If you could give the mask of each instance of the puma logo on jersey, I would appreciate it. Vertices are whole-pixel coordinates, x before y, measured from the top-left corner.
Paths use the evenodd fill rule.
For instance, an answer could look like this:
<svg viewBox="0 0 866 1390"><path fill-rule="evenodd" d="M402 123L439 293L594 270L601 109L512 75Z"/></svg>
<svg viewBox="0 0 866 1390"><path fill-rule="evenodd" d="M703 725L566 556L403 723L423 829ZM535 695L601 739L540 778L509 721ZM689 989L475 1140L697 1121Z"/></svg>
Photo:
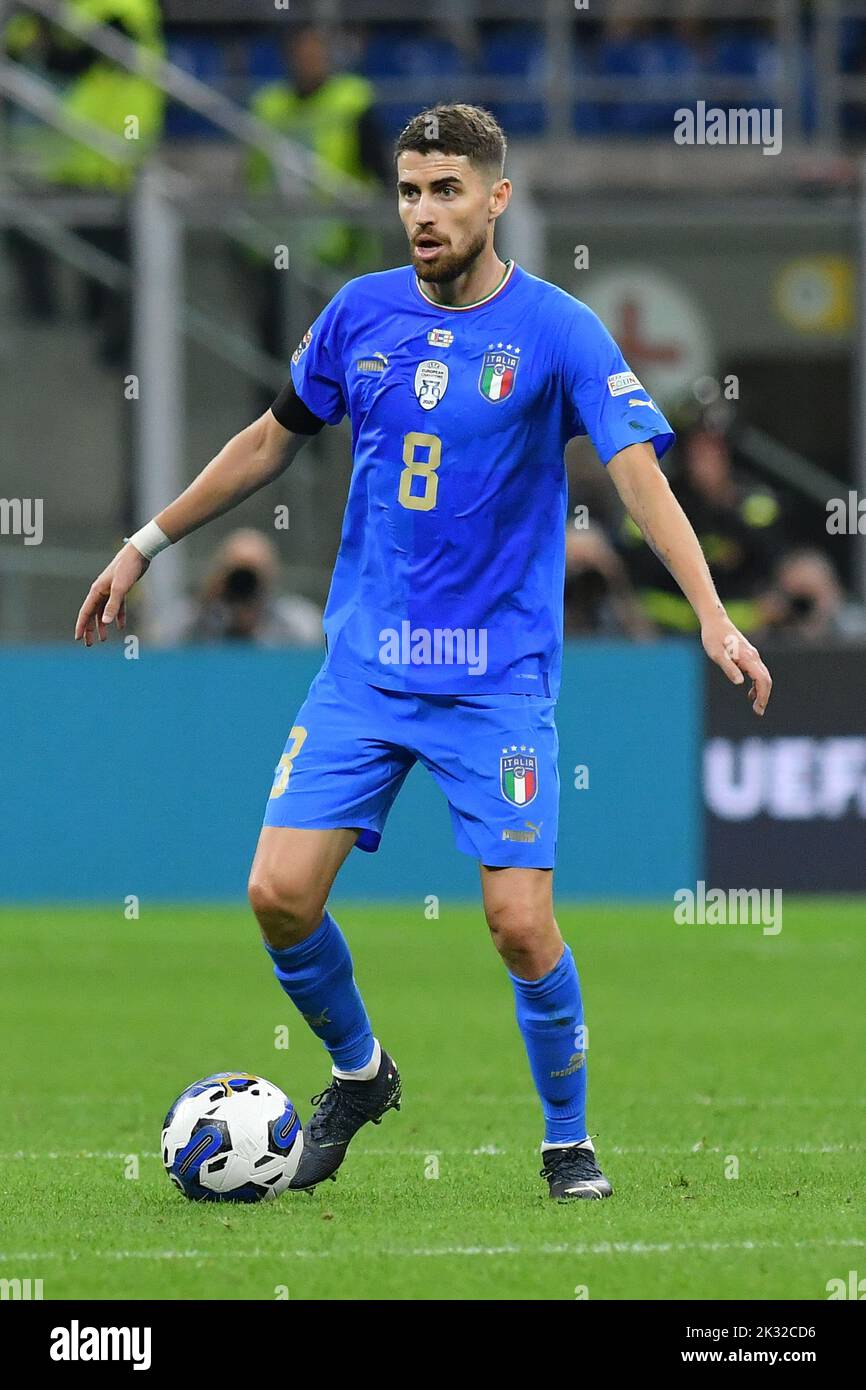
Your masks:
<svg viewBox="0 0 866 1390"><path fill-rule="evenodd" d="M359 372L368 373L380 373L384 371L388 365L388 356L381 352L376 352L371 357L358 359L356 363L356 367Z"/></svg>

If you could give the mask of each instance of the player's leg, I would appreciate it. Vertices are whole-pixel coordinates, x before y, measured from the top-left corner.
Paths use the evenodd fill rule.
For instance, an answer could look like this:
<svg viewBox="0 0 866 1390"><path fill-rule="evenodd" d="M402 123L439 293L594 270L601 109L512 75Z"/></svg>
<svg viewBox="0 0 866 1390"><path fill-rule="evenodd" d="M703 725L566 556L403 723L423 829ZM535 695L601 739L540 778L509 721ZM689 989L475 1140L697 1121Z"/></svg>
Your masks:
<svg viewBox="0 0 866 1390"><path fill-rule="evenodd" d="M328 1052L337 1071L363 1079L375 1075L382 1057L355 981L349 947L337 923L325 907L337 872L357 839L356 829L313 829L267 826L262 829L249 879L248 894L278 981Z"/></svg>
<svg viewBox="0 0 866 1390"><path fill-rule="evenodd" d="M552 870L480 866L484 910L494 944L508 971L514 994L518 1026L523 1037L535 1086L541 1101L545 1125L544 1146L568 1146L587 1142L585 1021L579 979L572 952L561 937L552 908Z"/></svg>
<svg viewBox="0 0 866 1390"><path fill-rule="evenodd" d="M579 977L571 949L562 939L553 912L551 869L481 866L482 893L486 917L494 944L507 968L514 993L516 1015L544 1116L543 1175L549 1180L551 1195L558 1198L605 1197L613 1191L596 1164L586 1124L586 1031Z"/></svg>
<svg viewBox="0 0 866 1390"><path fill-rule="evenodd" d="M585 1028L579 980L572 953L562 940L552 909L552 870L555 859L559 800L558 745L552 698L507 694L431 700L420 756L447 794L457 846L481 863L484 905L493 939L509 971L520 1026L544 1116L545 1177L553 1160L559 1170L568 1158L569 1196L607 1196L610 1187L596 1168L586 1126ZM579 1168L596 1175L593 1188L581 1188L573 1172ZM565 1177L561 1171L551 1183L551 1196L565 1195Z"/></svg>
<svg viewBox="0 0 866 1390"><path fill-rule="evenodd" d="M299 714L277 768L250 877L249 894L278 981L332 1056L332 1082L314 1101L318 1108L304 1129L304 1152L292 1187L309 1188L336 1172L352 1137L367 1120L377 1123L388 1109L399 1108L401 1086L397 1067L375 1038L356 983L349 946L326 904L335 876L354 844L371 852L376 849L392 802L414 759L412 755L388 743L377 727L384 717L376 691L354 682L344 685L323 670L316 679Z"/></svg>
<svg viewBox="0 0 866 1390"><path fill-rule="evenodd" d="M480 866L484 909L492 940L507 969L514 992L517 1021L523 1037L535 1086L541 1101L545 1124L544 1145L571 1145L587 1141L586 1104L585 1025L579 979L572 952L563 941L554 916L552 898L552 870Z"/></svg>

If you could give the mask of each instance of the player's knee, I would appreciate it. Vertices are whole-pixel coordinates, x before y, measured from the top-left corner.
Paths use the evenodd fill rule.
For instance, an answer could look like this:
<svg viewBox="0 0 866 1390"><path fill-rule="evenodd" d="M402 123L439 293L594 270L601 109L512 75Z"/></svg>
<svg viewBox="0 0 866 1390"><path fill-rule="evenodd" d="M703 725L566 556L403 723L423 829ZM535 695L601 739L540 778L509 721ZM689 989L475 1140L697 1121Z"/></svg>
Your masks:
<svg viewBox="0 0 866 1390"><path fill-rule="evenodd" d="M493 943L510 971L523 978L537 978L553 967L562 951L562 941L556 924L549 911L539 911L536 905L513 899L487 906L486 916Z"/></svg>
<svg viewBox="0 0 866 1390"><path fill-rule="evenodd" d="M530 903L522 900L516 895L509 895L486 905L486 918L494 943L499 948L504 945L513 944L532 935L540 925L537 912Z"/></svg>
<svg viewBox="0 0 866 1390"><path fill-rule="evenodd" d="M249 901L267 940L273 945L280 947L291 945L314 929L321 920L327 895L318 884L300 875L258 868L253 870L248 885Z"/></svg>

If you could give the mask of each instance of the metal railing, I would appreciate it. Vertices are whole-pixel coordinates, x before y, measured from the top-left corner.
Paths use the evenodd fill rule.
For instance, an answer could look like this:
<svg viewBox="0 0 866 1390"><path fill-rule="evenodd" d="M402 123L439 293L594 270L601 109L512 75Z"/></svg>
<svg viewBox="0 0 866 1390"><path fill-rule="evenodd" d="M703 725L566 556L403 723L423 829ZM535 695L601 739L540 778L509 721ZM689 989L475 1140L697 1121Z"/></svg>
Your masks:
<svg viewBox="0 0 866 1390"><path fill-rule="evenodd" d="M804 79L810 67L815 108L810 138L827 146L840 143L845 103L866 103L866 75L841 73L839 63L841 24L850 18L866 20L866 7L861 0L813 0L809 10L811 24L801 22L800 0L608 0L601 5L592 0L543 0L533 8L523 0L443 0L433 18L420 19L408 4L390 0L291 0L290 7L278 9L271 0L209 0L207 20L215 24L260 24L264 31L311 20L326 29L367 26L373 35L380 24L425 25L424 33L449 36L469 57L467 74L448 74L435 70L406 77L381 75L376 78L378 102L384 107L413 102L423 104L470 94L473 101L541 106L541 136L564 138L574 134L573 115L576 104L608 108L619 104L664 105L698 100L754 103L771 101L784 108L789 140L805 139ZM593 71L594 44L603 30L649 22L678 22L687 36L702 24L763 23L778 60L775 73L757 76L715 73L617 75ZM533 26L543 43L544 59L537 77L506 77L479 73L472 59L479 24L495 21ZM167 20L202 24L202 0L166 0Z"/></svg>
<svg viewBox="0 0 866 1390"><path fill-rule="evenodd" d="M132 291L135 370L146 384L136 416L136 492L144 514L152 515L183 488L184 429L182 340L184 333L275 393L285 381L285 366L250 344L244 337L184 302L181 204L195 202L196 180L168 168L158 146L143 161L131 203L133 269L89 245L60 218L43 210L19 188L7 159L0 169L0 218L91 278L118 292ZM279 192L288 200L303 196L326 200L330 211L357 215L372 204L370 190L357 180L336 175L319 157L269 127L219 92L123 35L86 19L59 0L16 0L16 9L28 10L76 37L126 71L143 76L179 104L203 116L239 146L264 154L274 168ZM126 166L137 162L134 144L70 112L51 83L15 62L0 57L0 94L12 105L69 138ZM184 588L184 553L174 548L155 571L148 600L157 606L169 605ZM254 251L267 230L248 210L243 219L224 213L220 223L225 233ZM105 211L109 219L126 217L121 200L115 199ZM0 34L10 7L0 0ZM73 192L71 198L86 202L88 197Z"/></svg>
<svg viewBox="0 0 866 1390"><path fill-rule="evenodd" d="M285 365L252 346L244 337L185 303L180 245L187 212L202 201L195 182L166 167L157 150L151 157L134 200L134 273L74 235L74 191L59 200L66 210L40 207L13 186L0 191L0 223L9 220L76 269L119 291L133 290L136 307L136 368L151 385L141 401L139 442L140 492L144 514L156 511L180 489L183 448L183 376L179 341L182 334L212 350L248 377L277 390L285 378ZM284 170L283 197L298 204L309 191L326 194L361 221L380 216L367 191L347 190L341 178L337 191L331 178L320 184L317 163L231 102L172 65L142 57L137 46L112 31L88 32L81 37L129 70L143 72L176 100L217 124L230 139L247 148L260 149ZM0 90L18 107L112 158L130 159L128 143L86 123L71 122L51 84L13 63L0 63ZM829 479L753 431L748 440L762 465L818 501L828 491ZM182 548L172 548L153 570L149 594L158 606L170 601L182 586ZM211 223L253 245L260 226L250 212L245 234L235 212L223 207ZM544 24L555 22L564 33L574 21L568 5L559 0L545 0ZM819 5L821 25L830 25L850 11L832 0ZM55 0L24 0L25 7L54 20L62 8ZM777 0L764 8L780 17L791 12L791 0ZM645 92L629 78L628 100L645 100ZM569 114L575 87L569 74L563 100ZM849 79L839 80L837 98L850 97ZM861 557L860 584L866 593L866 556ZM338 22L341 0L327 6ZM417 84L413 85L412 98L424 99ZM664 1L652 9L655 16L665 9ZM866 376L861 391L866 412ZM477 3L466 8L480 12L485 7ZM860 455L866 469L866 445ZM861 427L866 440L866 413Z"/></svg>
<svg viewBox="0 0 866 1390"><path fill-rule="evenodd" d="M145 78L176 102L206 119L237 143L265 155L274 167L280 187L295 192L299 184L310 192L327 195L338 206L347 210L370 203L370 193L363 183L344 176L336 176L331 168L311 151L284 136L218 91L124 35L101 24L94 24L59 0L16 0L16 5L48 20L70 35L81 40L122 68ZM3 63L4 79L10 81L6 68L19 65Z"/></svg>

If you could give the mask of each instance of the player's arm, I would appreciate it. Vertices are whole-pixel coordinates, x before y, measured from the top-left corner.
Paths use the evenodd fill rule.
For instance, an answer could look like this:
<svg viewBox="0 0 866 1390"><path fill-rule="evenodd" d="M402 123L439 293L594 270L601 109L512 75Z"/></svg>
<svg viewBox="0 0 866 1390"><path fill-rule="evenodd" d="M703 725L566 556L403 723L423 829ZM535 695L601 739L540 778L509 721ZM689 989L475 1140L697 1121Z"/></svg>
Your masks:
<svg viewBox="0 0 866 1390"><path fill-rule="evenodd" d="M278 477L286 469L306 441L323 424L309 413L301 420L304 407L295 396L289 410L278 408L286 396L286 391L273 406L283 418L306 432L286 427L270 409L229 440L179 497L164 508L136 537L126 543L92 585L77 617L74 640L84 639L85 647L106 639L106 627L117 617L119 629L125 625L125 603L128 592L147 570L152 556L167 543L174 543L224 513ZM137 538L145 553L132 542ZM153 537L156 547L149 553Z"/></svg>
<svg viewBox="0 0 866 1390"><path fill-rule="evenodd" d="M650 546L675 579L700 621L702 644L707 654L734 684L742 684L746 675L752 678L749 694L755 714L764 715L772 686L771 677L757 650L729 619L716 590L698 539L658 464L653 446L647 442L639 442L620 450L609 460L608 469L623 503Z"/></svg>

